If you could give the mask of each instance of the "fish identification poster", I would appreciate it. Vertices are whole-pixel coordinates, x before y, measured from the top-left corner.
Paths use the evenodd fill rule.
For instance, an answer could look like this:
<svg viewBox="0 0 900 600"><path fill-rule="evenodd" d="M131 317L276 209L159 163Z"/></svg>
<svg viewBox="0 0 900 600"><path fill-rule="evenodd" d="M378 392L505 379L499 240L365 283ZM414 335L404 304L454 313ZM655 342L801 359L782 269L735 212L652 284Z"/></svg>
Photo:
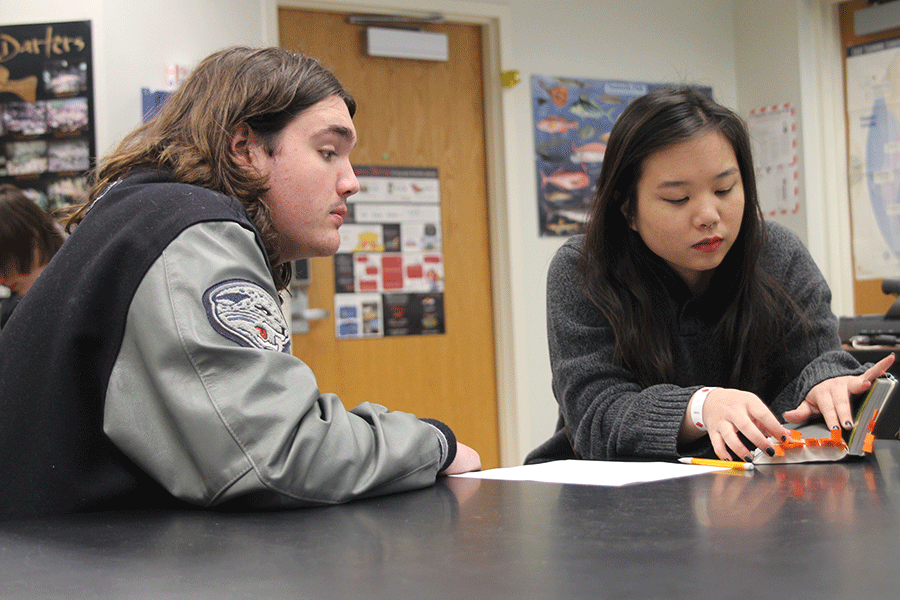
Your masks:
<svg viewBox="0 0 900 600"><path fill-rule="evenodd" d="M632 100L669 84L574 78L540 75L533 75L531 80L535 139L535 156L540 236L565 236L581 233L588 218L610 133L617 118ZM712 98L712 88L700 87L700 91Z"/></svg>

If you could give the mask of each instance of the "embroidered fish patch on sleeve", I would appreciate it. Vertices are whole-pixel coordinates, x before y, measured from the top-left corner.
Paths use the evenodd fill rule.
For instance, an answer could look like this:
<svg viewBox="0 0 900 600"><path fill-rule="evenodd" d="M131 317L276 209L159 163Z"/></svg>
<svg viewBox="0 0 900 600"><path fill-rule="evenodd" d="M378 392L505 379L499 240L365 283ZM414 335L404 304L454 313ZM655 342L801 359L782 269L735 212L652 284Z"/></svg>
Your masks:
<svg viewBox="0 0 900 600"><path fill-rule="evenodd" d="M233 279L218 283L207 289L202 298L208 319L214 330L226 338L246 347L284 352L290 352L290 333L280 308L273 297L264 289L256 283L240 279Z"/></svg>

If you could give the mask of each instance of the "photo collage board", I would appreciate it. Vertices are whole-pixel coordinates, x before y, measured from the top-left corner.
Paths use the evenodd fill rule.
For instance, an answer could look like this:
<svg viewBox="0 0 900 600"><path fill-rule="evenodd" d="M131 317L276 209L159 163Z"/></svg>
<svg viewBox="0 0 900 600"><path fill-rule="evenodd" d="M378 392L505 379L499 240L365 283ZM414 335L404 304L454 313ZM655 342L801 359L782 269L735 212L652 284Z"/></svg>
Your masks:
<svg viewBox="0 0 900 600"><path fill-rule="evenodd" d="M47 212L84 201L87 171L92 167L96 154L94 118L91 30L90 21L0 26L0 183L14 184Z"/></svg>

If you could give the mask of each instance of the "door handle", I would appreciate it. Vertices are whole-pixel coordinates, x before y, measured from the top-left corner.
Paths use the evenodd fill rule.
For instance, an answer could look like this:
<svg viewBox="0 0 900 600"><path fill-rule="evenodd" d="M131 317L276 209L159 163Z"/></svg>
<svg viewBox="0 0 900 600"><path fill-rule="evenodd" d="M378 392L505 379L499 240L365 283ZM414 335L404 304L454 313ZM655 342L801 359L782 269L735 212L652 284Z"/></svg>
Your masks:
<svg viewBox="0 0 900 600"><path fill-rule="evenodd" d="M320 308L307 308L300 311L301 318L308 321L321 320L327 318L330 312L326 309Z"/></svg>
<svg viewBox="0 0 900 600"><path fill-rule="evenodd" d="M290 318L291 332L294 334L304 334L309 332L310 328L310 322L324 319L329 316L329 310L321 308L310 308L308 305L308 297L305 289L299 288L294 288L290 301Z"/></svg>

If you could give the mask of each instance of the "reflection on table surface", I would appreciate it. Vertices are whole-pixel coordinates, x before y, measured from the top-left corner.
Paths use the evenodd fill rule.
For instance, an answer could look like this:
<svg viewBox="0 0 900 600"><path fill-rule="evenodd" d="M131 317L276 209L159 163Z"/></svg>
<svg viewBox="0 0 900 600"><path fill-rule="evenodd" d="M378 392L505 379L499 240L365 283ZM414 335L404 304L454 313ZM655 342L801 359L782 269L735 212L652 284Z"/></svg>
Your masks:
<svg viewBox="0 0 900 600"><path fill-rule="evenodd" d="M338 506L272 513L160 512L103 513L0 523L0 597L84 598L391 598L705 598L709 597L894 598L900 588L900 442L878 442L874 457L851 463L762 466L750 473L727 471L618 488L468 479L445 479L425 490Z"/></svg>

